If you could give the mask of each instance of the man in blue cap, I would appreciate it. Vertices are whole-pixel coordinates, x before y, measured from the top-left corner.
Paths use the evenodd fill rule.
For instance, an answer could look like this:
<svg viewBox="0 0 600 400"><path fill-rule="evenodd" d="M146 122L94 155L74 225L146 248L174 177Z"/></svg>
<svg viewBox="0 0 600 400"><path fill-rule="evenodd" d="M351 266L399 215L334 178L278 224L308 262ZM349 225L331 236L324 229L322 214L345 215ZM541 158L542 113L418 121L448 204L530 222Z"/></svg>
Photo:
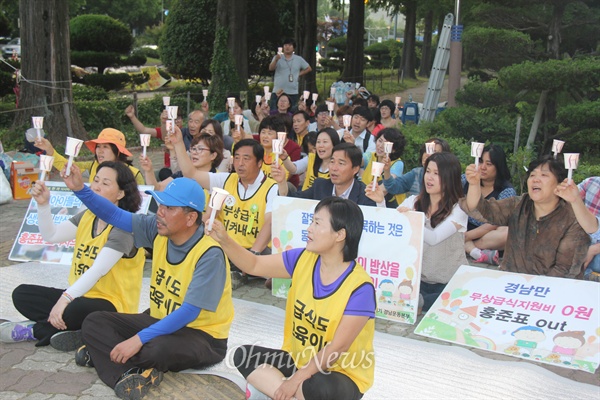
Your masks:
<svg viewBox="0 0 600 400"><path fill-rule="evenodd" d="M159 384L165 371L179 371L190 368L199 368L220 362L226 355L228 334L234 313L232 300L229 264L219 244L205 234L202 219L205 202L204 191L196 181L186 178L175 179L162 191L147 191L159 205L156 215L133 214L120 209L96 194L83 184L80 170L74 165L69 176L64 178L67 185L97 217L110 224L134 234L136 247L153 247L152 273L150 280L150 309L141 314L124 314L113 312L96 312L87 317L82 326L84 346L76 351L76 361L78 365L95 367L99 376L108 386L113 387L117 396L124 399L141 399L151 387Z"/></svg>

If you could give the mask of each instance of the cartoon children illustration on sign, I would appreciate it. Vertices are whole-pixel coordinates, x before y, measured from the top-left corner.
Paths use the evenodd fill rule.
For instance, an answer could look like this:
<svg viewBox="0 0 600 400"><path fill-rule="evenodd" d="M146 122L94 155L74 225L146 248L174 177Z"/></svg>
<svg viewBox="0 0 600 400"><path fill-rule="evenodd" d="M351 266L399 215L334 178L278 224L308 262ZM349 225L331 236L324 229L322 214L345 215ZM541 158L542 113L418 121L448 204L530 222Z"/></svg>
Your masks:
<svg viewBox="0 0 600 400"><path fill-rule="evenodd" d="M546 337L545 333L541 328L533 326L525 326L517 329L511 334L516 338L515 345L505 350L508 351L517 346L517 351L522 351L521 356L526 357L530 357L533 350L536 349L538 344L543 341Z"/></svg>
<svg viewBox="0 0 600 400"><path fill-rule="evenodd" d="M558 355L557 360L562 360L564 364L568 365L570 364L578 349L585 344L585 331L568 331L564 332L560 332L554 336L553 341L555 345L552 350L552 353Z"/></svg>
<svg viewBox="0 0 600 400"><path fill-rule="evenodd" d="M411 299L411 295L414 289L413 288L412 281L408 279L404 279L398 286L396 294L399 299L400 304L404 304L404 302Z"/></svg>
<svg viewBox="0 0 600 400"><path fill-rule="evenodd" d="M385 279L380 282L379 287L379 291L380 289L381 293L379 297L379 303L387 303L391 304L392 302L392 298L395 287L393 281L389 279Z"/></svg>

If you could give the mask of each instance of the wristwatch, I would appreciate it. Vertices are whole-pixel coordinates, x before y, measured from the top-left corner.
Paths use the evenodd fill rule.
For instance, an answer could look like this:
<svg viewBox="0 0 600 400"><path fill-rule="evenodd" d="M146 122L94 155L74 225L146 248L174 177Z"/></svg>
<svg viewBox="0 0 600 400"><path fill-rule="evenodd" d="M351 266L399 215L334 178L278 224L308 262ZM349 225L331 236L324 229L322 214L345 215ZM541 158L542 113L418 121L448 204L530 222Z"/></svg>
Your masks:
<svg viewBox="0 0 600 400"><path fill-rule="evenodd" d="M258 251L252 250L253 249L248 249L248 251L255 255L259 255L262 254Z"/></svg>

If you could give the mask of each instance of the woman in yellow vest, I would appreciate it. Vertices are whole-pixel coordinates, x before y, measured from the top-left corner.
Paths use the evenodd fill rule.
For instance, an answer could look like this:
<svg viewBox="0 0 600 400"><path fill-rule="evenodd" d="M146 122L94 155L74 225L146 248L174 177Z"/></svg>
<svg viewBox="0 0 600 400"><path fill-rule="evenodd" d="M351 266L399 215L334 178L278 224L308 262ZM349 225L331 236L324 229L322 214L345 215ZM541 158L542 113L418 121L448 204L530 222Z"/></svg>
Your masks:
<svg viewBox="0 0 600 400"><path fill-rule="evenodd" d="M385 164L383 172L379 182L381 184L383 179L388 179L397 177L403 175L404 164L400 157L403 153L406 144L406 140L404 136L398 129L392 128L385 128L378 133L376 143L376 151L373 153L363 153L363 164L364 170L361 180L365 185L369 186L373 179L372 170L372 163L375 161L380 162ZM396 195L386 194L386 204L388 208L396 208L406 197L404 193ZM392 142L392 150L388 157L385 151L385 142Z"/></svg>
<svg viewBox="0 0 600 400"><path fill-rule="evenodd" d="M292 162L285 154L281 157L284 158L283 165L290 174L302 174L306 172L302 190L306 190L311 187L315 179L320 178L329 179L329 164L334 146L340 143L339 134L332 128L325 128L318 133L315 149L317 153L309 153L308 156L294 162Z"/></svg>
<svg viewBox="0 0 600 400"><path fill-rule="evenodd" d="M362 266L355 261L364 221L361 209L354 202L337 197L327 197L316 206L313 220L308 229L306 249L292 249L279 254L258 256L244 250L228 236L222 224L216 223L210 235L220 243L227 256L243 271L253 275L293 279L287 300L283 350L272 349L251 345L240 346L235 352L234 363L240 372L248 380L247 395L258 395L258 391L272 398L329 399L360 399L373 384L375 363L373 345L375 306L375 292L371 279Z"/></svg>
<svg viewBox="0 0 600 400"><path fill-rule="evenodd" d="M135 247L133 235L105 223L86 210L55 226L52 220L50 193L43 182L39 181L32 187L32 195L38 205L38 224L43 238L46 242L59 243L75 240L73 259L68 280L70 285L66 290L49 287L22 284L16 288L12 295L15 308L30 321L15 323L1 328L2 339L13 338L5 341L38 340L36 346L51 345L59 350L71 351L82 345L80 329L84 319L93 311L109 311L125 313L138 313L143 268L145 260L144 253ZM141 196L132 172L121 162L108 161L100 164L91 186L92 190L127 211L136 212L141 206Z"/></svg>
<svg viewBox="0 0 600 400"><path fill-rule="evenodd" d="M94 155L94 160L90 161L78 161L74 163L82 170L88 170L89 174L89 183L93 182L99 165L105 161L118 161L122 162L128 166L132 172L137 183L141 185L145 183L144 178L138 169L132 166L128 157L132 156L131 152L126 148L126 142L124 134L118 130L113 128L104 128L96 139L86 141L85 143L88 148ZM45 138L36 139L35 146L46 151L46 154L54 157L53 167L60 171L64 168L68 160L54 149L51 143Z"/></svg>

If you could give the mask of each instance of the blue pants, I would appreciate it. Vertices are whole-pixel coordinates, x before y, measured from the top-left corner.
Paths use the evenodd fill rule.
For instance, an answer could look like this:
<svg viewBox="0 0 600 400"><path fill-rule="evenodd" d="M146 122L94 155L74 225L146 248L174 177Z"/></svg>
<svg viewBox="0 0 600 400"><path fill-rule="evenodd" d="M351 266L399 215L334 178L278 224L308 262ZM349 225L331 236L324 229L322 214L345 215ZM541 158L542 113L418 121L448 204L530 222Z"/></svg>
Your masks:
<svg viewBox="0 0 600 400"><path fill-rule="evenodd" d="M595 256L594 257L586 269L584 273L584 276L588 276L593 272L600 273L600 254Z"/></svg>

